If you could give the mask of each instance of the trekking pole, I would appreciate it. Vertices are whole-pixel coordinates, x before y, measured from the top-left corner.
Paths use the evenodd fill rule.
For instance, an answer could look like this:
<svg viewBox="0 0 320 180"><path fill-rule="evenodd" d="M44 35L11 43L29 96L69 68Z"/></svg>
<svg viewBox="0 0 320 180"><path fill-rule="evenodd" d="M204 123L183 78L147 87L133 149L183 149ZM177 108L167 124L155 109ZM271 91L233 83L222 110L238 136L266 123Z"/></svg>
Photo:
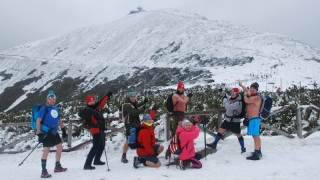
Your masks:
<svg viewBox="0 0 320 180"><path fill-rule="evenodd" d="M18 166L18 167L22 165L23 163L29 156L37 147L40 143L41 145L40 141L32 150L26 157ZM47 137L50 132L56 127L54 126L53 126L48 130L47 134L44 135L43 140Z"/></svg>
<svg viewBox="0 0 320 180"><path fill-rule="evenodd" d="M18 167L22 165L23 163L29 156L40 143L40 141L32 150L27 156L18 166Z"/></svg>
<svg viewBox="0 0 320 180"><path fill-rule="evenodd" d="M206 119L203 119L203 123L204 135L204 139L205 153L205 161L206 159Z"/></svg>
<svg viewBox="0 0 320 180"><path fill-rule="evenodd" d="M107 167L108 167L107 171L110 171L108 163L108 160L105 147L105 142L103 142L103 138L104 140L103 135L103 131L100 132L101 136L101 141L104 143L102 143L104 147L104 151L106 158Z"/></svg>

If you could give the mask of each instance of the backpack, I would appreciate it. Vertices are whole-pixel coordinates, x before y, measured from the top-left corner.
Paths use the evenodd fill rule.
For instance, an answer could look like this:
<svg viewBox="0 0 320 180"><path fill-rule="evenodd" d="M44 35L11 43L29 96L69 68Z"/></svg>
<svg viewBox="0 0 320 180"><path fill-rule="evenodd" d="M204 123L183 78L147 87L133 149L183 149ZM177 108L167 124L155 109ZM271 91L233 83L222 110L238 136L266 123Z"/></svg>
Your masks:
<svg viewBox="0 0 320 180"><path fill-rule="evenodd" d="M244 93L241 93L239 94L241 98L242 99L237 101L240 103L242 103L242 107L241 112L239 115L232 116L235 118L245 118L246 116L246 104L244 100Z"/></svg>
<svg viewBox="0 0 320 180"><path fill-rule="evenodd" d="M261 99L261 103L259 113L260 118L262 119L266 119L270 116L270 112L272 107L272 102L273 102L271 98L270 97L266 95L267 96L261 96L260 94Z"/></svg>
<svg viewBox="0 0 320 180"><path fill-rule="evenodd" d="M31 110L31 112L30 121L32 129L37 130L37 126L36 124L38 117L39 112L40 108L44 105L41 105L37 103L35 104L34 104ZM44 125L43 126L44 119L45 117L48 112L47 106L45 106L45 110L44 117L41 122L41 130L45 132L48 132L50 128Z"/></svg>
<svg viewBox="0 0 320 180"><path fill-rule="evenodd" d="M189 141L187 142L185 146L181 148L180 145L180 138L179 134L175 134L171 140L170 141L169 146L168 148L170 153L177 155L180 155L182 151L182 150L186 145L187 147L187 145Z"/></svg>
<svg viewBox="0 0 320 180"><path fill-rule="evenodd" d="M145 129L146 129L146 128L138 124L134 123L133 123L130 129L130 135L128 139L128 144L130 148L131 149L135 149L139 147L142 148L144 147L138 142L137 137L138 139L138 135L140 131L140 130Z"/></svg>
<svg viewBox="0 0 320 180"><path fill-rule="evenodd" d="M175 93L171 93L167 98L165 103L166 107L166 108L168 111L169 112L173 112L174 108L177 104L178 103L177 101L175 105L173 105L172 97L174 94Z"/></svg>
<svg viewBox="0 0 320 180"><path fill-rule="evenodd" d="M86 107L80 107L78 111L78 115L80 118L80 123L81 123L83 128L86 129L90 129L90 127L84 118L84 114L85 110Z"/></svg>

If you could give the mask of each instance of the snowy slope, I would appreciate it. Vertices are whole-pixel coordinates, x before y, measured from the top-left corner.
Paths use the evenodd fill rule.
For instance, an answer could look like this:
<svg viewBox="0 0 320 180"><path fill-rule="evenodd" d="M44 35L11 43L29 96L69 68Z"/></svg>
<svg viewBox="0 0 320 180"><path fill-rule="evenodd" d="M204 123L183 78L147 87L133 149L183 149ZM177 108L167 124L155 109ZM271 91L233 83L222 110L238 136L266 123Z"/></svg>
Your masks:
<svg viewBox="0 0 320 180"><path fill-rule="evenodd" d="M138 67L144 70L155 67L173 68L174 67L210 70L213 80L218 83L224 82L234 87L236 81L241 80L248 84L254 81L267 85L261 87L261 91L266 89L270 91L279 86L285 89L299 82L304 82L303 86L317 82L320 68L320 50L297 40L281 35L266 32L261 34L253 32L240 25L229 22L209 20L197 14L185 13L170 9L166 9L132 14L115 21L93 26L80 28L63 35L21 45L0 53L0 93L4 92L5 88L14 86L18 82L34 78L42 78L36 81L34 80L23 86L24 94L12 104L11 108L36 91L42 86L45 91L59 78L69 77L73 79L79 78L84 80L81 85L88 90L100 83L105 83L105 79L112 80L122 75L132 76L137 70L132 67ZM198 84L203 84L203 81L186 82L189 87ZM271 86L267 87L270 82L276 85ZM268 81L263 80L268 74Z"/></svg>

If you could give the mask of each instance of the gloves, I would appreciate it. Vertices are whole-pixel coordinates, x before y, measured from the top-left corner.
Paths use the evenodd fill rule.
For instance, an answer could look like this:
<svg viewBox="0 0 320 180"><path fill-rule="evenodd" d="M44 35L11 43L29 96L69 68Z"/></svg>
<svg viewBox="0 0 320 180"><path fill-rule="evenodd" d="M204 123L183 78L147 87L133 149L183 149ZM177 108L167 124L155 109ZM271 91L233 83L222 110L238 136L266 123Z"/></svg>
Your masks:
<svg viewBox="0 0 320 180"><path fill-rule="evenodd" d="M148 102L148 98L146 96L144 99L144 103L147 103Z"/></svg>
<svg viewBox="0 0 320 180"><path fill-rule="evenodd" d="M221 91L222 93L223 89L221 87L218 89L220 93Z"/></svg>
<svg viewBox="0 0 320 180"><path fill-rule="evenodd" d="M43 143L44 138L44 134L40 133L36 135L38 136L38 142L41 143Z"/></svg>
<svg viewBox="0 0 320 180"><path fill-rule="evenodd" d="M157 108L156 103L152 108L152 110L158 110L158 106Z"/></svg>
<svg viewBox="0 0 320 180"><path fill-rule="evenodd" d="M113 93L109 91L107 94L107 95L110 99Z"/></svg>
<svg viewBox="0 0 320 180"><path fill-rule="evenodd" d="M249 126L249 123L248 118L245 118L243 121L243 125L245 126Z"/></svg>
<svg viewBox="0 0 320 180"><path fill-rule="evenodd" d="M192 121L193 125L196 125L199 121L198 117L196 115L193 119L193 123Z"/></svg>
<svg viewBox="0 0 320 180"><path fill-rule="evenodd" d="M62 129L61 127L62 133L62 137L65 138L66 138L67 135L65 127L63 127Z"/></svg>
<svg viewBox="0 0 320 180"><path fill-rule="evenodd" d="M190 98L193 96L192 92L191 94L190 92L187 96Z"/></svg>

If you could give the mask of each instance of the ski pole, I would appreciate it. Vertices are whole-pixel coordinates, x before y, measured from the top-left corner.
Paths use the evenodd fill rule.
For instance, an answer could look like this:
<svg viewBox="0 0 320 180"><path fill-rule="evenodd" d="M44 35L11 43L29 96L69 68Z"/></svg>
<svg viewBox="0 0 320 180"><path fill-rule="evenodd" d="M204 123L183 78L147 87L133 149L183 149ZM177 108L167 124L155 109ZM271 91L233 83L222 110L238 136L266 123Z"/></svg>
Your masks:
<svg viewBox="0 0 320 180"><path fill-rule="evenodd" d="M22 165L23 163L29 156L40 143L40 141L32 150L26 157L18 166L18 167Z"/></svg>
<svg viewBox="0 0 320 180"><path fill-rule="evenodd" d="M104 139L103 136L103 131L101 131L100 135L101 133L101 140L104 147L104 151L106 158L107 167L108 167L107 171L110 171L108 163L108 160L106 152Z"/></svg>
<svg viewBox="0 0 320 180"><path fill-rule="evenodd" d="M29 156L36 148L40 143L41 145L40 141L32 150L26 157L18 166L18 167L22 165L23 163ZM48 130L47 134L44 135L43 139L45 139L48 135L55 127L56 126L53 126Z"/></svg>
<svg viewBox="0 0 320 180"><path fill-rule="evenodd" d="M204 135L204 139L205 153L205 161L206 159L206 121L207 120L203 119L203 123Z"/></svg>

